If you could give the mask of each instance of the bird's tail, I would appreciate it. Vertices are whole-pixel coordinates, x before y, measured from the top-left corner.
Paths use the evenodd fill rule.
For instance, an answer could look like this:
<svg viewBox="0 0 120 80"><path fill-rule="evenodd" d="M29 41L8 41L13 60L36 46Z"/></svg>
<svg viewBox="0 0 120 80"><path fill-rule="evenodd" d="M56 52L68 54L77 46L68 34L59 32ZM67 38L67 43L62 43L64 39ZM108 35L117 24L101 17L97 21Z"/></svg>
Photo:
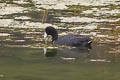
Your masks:
<svg viewBox="0 0 120 80"><path fill-rule="evenodd" d="M91 39L90 42L89 40L87 45L86 45L88 49L92 49L91 45L92 41Z"/></svg>

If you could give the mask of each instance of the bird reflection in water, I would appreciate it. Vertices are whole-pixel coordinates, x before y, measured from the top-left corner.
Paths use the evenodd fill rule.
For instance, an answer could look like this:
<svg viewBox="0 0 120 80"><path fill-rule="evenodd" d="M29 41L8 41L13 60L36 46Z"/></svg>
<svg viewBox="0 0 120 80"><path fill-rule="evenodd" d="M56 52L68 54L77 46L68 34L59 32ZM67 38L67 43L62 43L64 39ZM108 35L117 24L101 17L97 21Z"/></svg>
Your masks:
<svg viewBox="0 0 120 80"><path fill-rule="evenodd" d="M44 56L48 57L52 57L56 56L57 52L57 50L55 49L51 49L43 48Z"/></svg>
<svg viewBox="0 0 120 80"><path fill-rule="evenodd" d="M72 49L66 48L61 48L63 49L59 48L52 48L54 49L47 48L43 48L44 54L44 56L49 57L55 57L65 60L70 60L83 59L88 57L90 53L90 50L86 48L80 48L82 47L77 48L79 47L75 48L70 48Z"/></svg>

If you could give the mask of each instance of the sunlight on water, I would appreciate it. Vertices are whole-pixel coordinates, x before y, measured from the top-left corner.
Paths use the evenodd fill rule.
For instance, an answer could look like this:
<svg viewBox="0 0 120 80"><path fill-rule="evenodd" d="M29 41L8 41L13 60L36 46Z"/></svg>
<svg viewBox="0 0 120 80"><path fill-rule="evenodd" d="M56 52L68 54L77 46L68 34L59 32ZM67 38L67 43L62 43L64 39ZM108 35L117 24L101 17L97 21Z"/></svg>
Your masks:
<svg viewBox="0 0 120 80"><path fill-rule="evenodd" d="M62 9L60 10L65 9L69 8L66 6L71 5L79 5L92 6L90 5L95 6L102 6L111 4L115 4L116 5L120 4L120 2L116 2L118 3L115 2L120 0L32 0L33 2L36 6L37 7L41 7L47 9ZM38 5L41 4L43 5Z"/></svg>
<svg viewBox="0 0 120 80"><path fill-rule="evenodd" d="M17 0L13 1L14 3L19 4L28 4L30 3L26 1L28 0Z"/></svg>
<svg viewBox="0 0 120 80"><path fill-rule="evenodd" d="M0 9L1 13L0 14L0 25L1 29L4 27L8 28L8 29L6 32L4 29L0 32L2 37L1 40L2 42L5 38L8 41L12 41L12 42L16 41L17 42L21 42L21 40L23 40L23 42L27 41L31 39L36 42L37 41L42 41L42 37L40 37L38 36L42 36L42 32L45 31L43 29L48 26L52 26L58 29L62 29L64 31L62 32L60 32L60 36L65 35L70 33L77 34L87 35L91 37L95 42L104 43L108 42L112 42L118 44L119 42L119 21L120 21L119 17L120 13L119 8L119 1L115 0L85 0L81 1L77 0L67 0L69 1L61 0L49 0L49 3L48 0L35 0L29 1L23 0L17 1L15 0L11 1L7 0L9 1L0 1L1 2ZM22 35L22 38L23 39L10 38L14 35L12 34L16 34L17 33L20 35ZM35 31L28 33L29 32L23 29L25 28L30 28L34 29L35 27L38 31L37 32ZM17 32L14 31L15 29L14 28L18 28L22 28L22 31L25 32L24 34L18 29ZM40 31L38 30L42 30L43 31L37 35L36 34ZM33 32L36 32L33 37L31 34L35 33ZM12 28L14 29L12 30L10 29L9 31L9 28ZM10 36L8 38L4 37L6 36ZM66 31L65 34L63 34L64 32L65 31ZM11 35L6 35L6 34L10 34ZM37 39L34 37L38 37L38 38ZM48 10L50 9L54 9L52 10ZM63 4L64 6L64 7L62 6ZM48 2L47 4L45 3ZM45 7L48 6L50 7ZM46 8L47 8L49 9L45 9ZM40 11L37 10L39 9ZM12 33L13 32L14 32L16 33ZM59 1L59 5L58 3ZM98 4L99 2L99 6Z"/></svg>
<svg viewBox="0 0 120 80"><path fill-rule="evenodd" d="M80 18L81 17L59 17L61 20L61 22L70 22L68 23L75 22L79 22L86 23L90 23L97 22L95 23L106 22L115 22L120 21L120 18L116 19L117 20L104 19L97 19L84 17Z"/></svg>
<svg viewBox="0 0 120 80"><path fill-rule="evenodd" d="M0 4L2 4L1 8L0 9L0 15L3 15L16 13L21 13L25 10L27 10L25 8L11 4L1 3Z"/></svg>
<svg viewBox="0 0 120 80"><path fill-rule="evenodd" d="M17 19L15 20L13 19L0 19L1 28L2 27L7 27L20 28L44 28L48 26L53 26L57 28L57 26L47 23L43 23L45 24L37 22L24 21L20 22L22 21L16 21L17 20L19 19L19 20L23 19L21 20L25 20L28 19L26 20L30 19L30 18L22 16L23 17L18 17L14 18Z"/></svg>
<svg viewBox="0 0 120 80"><path fill-rule="evenodd" d="M115 2L120 0L39 0L41 1L37 0L34 0L32 1L38 4L53 4L63 3L65 5L79 5L77 4L84 5L88 5L86 6L92 5L97 6L95 5L99 6L102 5L115 4L120 4L118 3L120 2L116 3ZM47 2L48 3L46 3L46 2Z"/></svg>
<svg viewBox="0 0 120 80"><path fill-rule="evenodd" d="M84 25L75 27L69 28L72 29L78 29L76 30L81 29L87 29L92 30L97 29L97 25L95 24L87 24L89 25Z"/></svg>

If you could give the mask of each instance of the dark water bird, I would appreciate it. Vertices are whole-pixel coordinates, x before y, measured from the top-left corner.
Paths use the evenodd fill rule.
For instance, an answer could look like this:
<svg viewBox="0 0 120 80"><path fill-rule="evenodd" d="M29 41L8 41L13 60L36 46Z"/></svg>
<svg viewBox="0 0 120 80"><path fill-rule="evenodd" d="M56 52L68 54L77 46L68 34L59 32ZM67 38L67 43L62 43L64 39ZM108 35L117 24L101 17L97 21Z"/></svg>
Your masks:
<svg viewBox="0 0 120 80"><path fill-rule="evenodd" d="M50 26L45 28L44 39L48 36L46 35L51 35L52 37L52 43L57 45L61 45L72 46L79 47L77 46L82 46L86 47L91 48L91 45L92 41L88 36L80 35L73 35L73 34L62 36L64 37L59 37L58 39L58 34L57 30L53 27Z"/></svg>

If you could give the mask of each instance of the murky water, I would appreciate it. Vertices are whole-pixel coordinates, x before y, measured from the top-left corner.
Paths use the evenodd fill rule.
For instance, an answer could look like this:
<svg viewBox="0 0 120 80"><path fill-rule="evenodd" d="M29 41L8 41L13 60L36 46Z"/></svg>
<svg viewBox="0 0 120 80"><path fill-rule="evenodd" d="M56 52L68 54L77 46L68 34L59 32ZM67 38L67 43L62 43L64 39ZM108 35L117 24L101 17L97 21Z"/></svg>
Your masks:
<svg viewBox="0 0 120 80"><path fill-rule="evenodd" d="M110 45L105 45L97 44L99 45L94 45L94 49L89 51L90 50L76 48L70 49L66 48L62 49L47 49L47 51L45 55L42 48L27 48L17 47L19 48L13 47L0 47L1 52L0 53L0 79L3 80L44 80L48 79L47 80L51 79L54 80L58 79L59 80L64 79L62 80L70 79L68 80L81 79L90 80L97 79L101 80L102 79L108 80L110 79L115 80L119 80L120 76L119 77L120 69L119 71L120 61L120 55L118 54L112 54L108 53Z"/></svg>
<svg viewBox="0 0 120 80"><path fill-rule="evenodd" d="M0 0L0 65L1 63L0 70L0 80L69 80L76 80L80 79L85 80L119 80L120 70L119 71L120 61L120 0ZM58 31L60 36L71 34L78 34L87 35L93 39L92 47L92 51L85 48L75 48L62 46L57 46L49 44L51 42L45 43L43 37L44 27L51 26L55 27Z"/></svg>

